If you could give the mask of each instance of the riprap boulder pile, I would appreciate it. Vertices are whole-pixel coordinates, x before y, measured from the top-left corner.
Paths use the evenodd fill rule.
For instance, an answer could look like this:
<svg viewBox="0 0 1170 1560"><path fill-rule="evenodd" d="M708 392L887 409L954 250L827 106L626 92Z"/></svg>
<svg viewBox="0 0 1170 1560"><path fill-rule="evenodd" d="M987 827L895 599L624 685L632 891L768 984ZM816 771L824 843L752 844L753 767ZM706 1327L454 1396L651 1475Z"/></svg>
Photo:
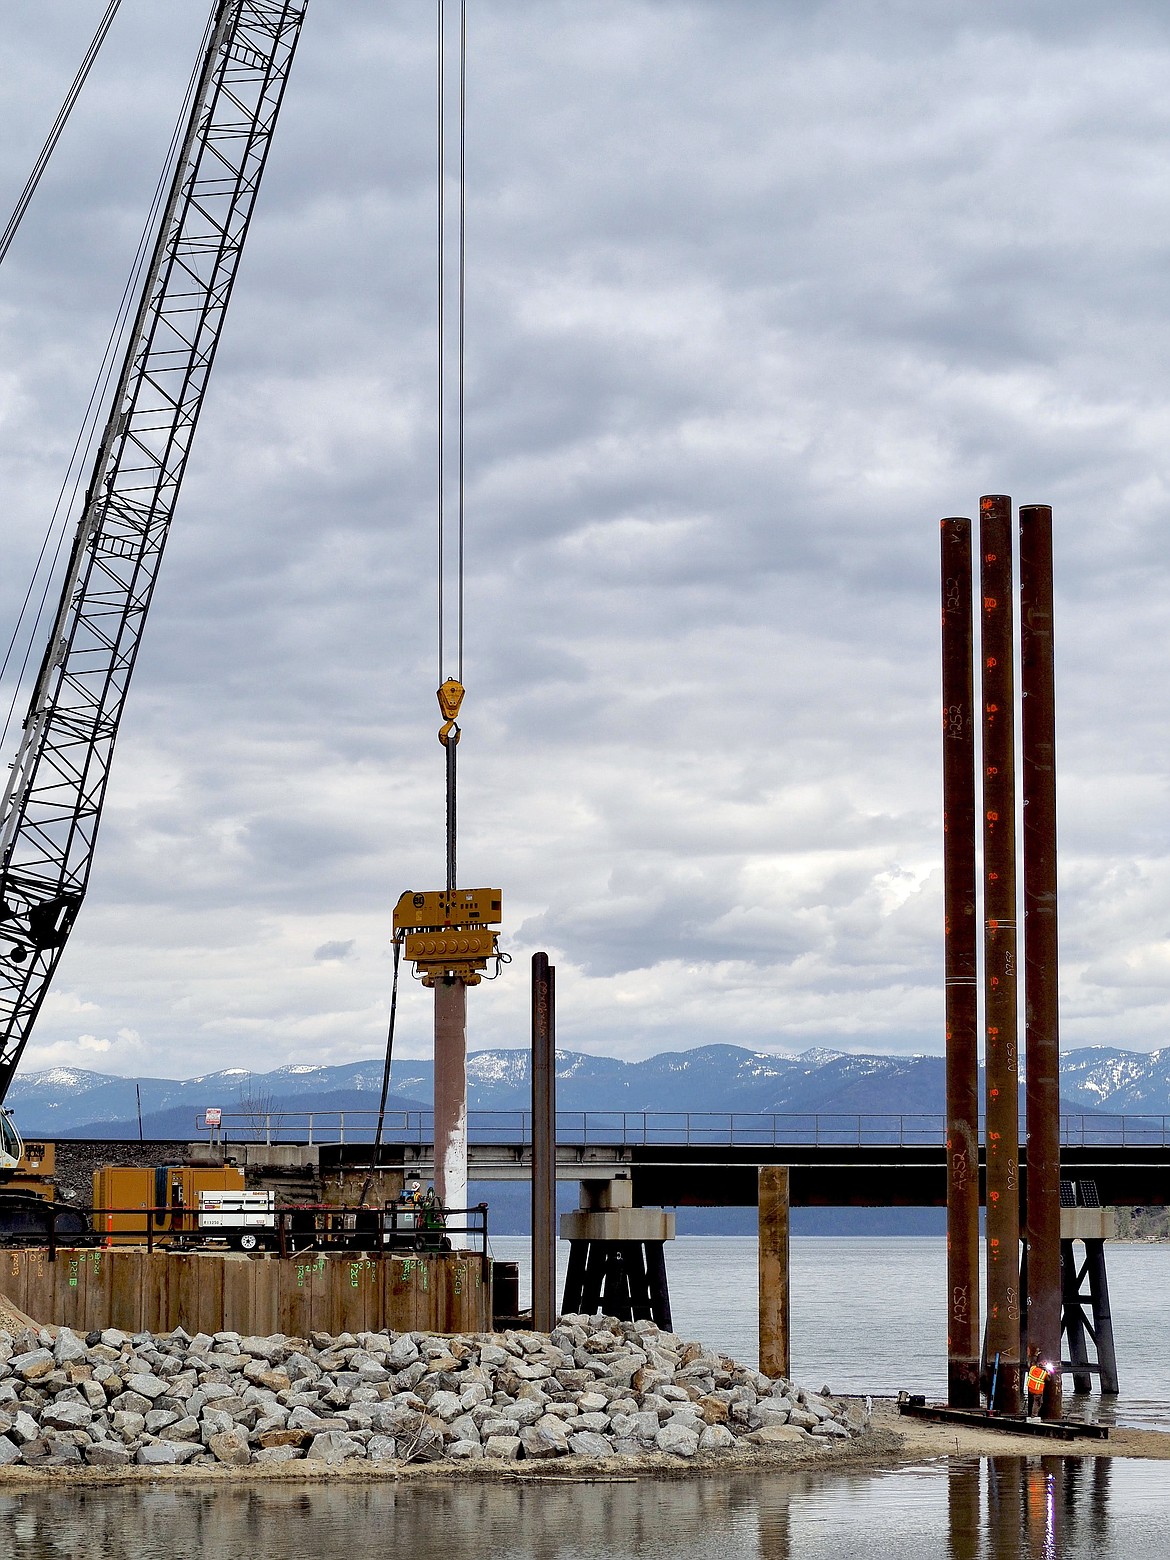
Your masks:
<svg viewBox="0 0 1170 1560"><path fill-rule="evenodd" d="M81 1337L64 1328L0 1335L0 1464L43 1468L189 1465L238 1467L302 1461L308 1464L499 1461L631 1457L706 1458L742 1449L847 1440L867 1423L859 1407L799 1390L647 1323L575 1315L564 1317L550 1335L519 1331L452 1338L421 1333L244 1337L236 1333L149 1335L109 1330Z"/></svg>

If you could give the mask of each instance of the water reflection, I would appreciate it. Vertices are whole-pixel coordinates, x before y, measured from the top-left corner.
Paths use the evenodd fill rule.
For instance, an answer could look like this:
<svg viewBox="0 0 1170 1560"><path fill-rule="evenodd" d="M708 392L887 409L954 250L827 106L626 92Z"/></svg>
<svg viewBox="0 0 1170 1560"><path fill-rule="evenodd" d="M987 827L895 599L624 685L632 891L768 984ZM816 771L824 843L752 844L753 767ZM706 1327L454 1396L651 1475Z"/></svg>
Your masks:
<svg viewBox="0 0 1170 1560"><path fill-rule="evenodd" d="M550 1485L334 1483L321 1485L92 1488L49 1487L0 1496L3 1560L246 1560L361 1560L365 1554L406 1553L414 1560L450 1560L457 1554L484 1554L502 1560L709 1560L884 1560L899 1553L947 1556L954 1560L1112 1560L1147 1560L1164 1554L1164 1467L1157 1463L1039 1457L955 1460L883 1471L821 1472Z"/></svg>
<svg viewBox="0 0 1170 1560"><path fill-rule="evenodd" d="M1067 1555L1100 1555L1106 1551L1112 1531L1110 1516L1110 1484L1115 1464L1109 1458L1067 1459L1054 1455L1028 1458L1004 1457L952 1461L947 1488L948 1533L951 1560L1060 1560Z"/></svg>

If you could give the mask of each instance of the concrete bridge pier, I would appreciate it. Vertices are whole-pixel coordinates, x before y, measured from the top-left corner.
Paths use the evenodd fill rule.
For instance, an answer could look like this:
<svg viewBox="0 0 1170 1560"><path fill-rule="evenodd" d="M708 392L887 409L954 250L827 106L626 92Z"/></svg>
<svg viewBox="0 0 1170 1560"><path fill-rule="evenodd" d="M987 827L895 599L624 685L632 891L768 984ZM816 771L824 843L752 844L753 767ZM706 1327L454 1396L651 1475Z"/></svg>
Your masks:
<svg viewBox="0 0 1170 1560"><path fill-rule="evenodd" d="M675 1215L656 1208L634 1208L632 1183L627 1176L612 1179L580 1181L580 1208L560 1217L560 1236L571 1244L561 1312L591 1314L599 1311L626 1321L651 1320L664 1330L673 1331L663 1243L675 1238Z"/></svg>

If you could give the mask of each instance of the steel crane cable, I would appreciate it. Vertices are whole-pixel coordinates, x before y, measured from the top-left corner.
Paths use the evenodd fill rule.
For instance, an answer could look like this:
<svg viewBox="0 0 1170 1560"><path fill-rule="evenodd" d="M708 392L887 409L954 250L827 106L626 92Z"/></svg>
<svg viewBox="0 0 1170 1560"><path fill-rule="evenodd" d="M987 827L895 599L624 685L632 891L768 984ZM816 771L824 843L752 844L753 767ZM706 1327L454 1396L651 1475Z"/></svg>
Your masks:
<svg viewBox="0 0 1170 1560"><path fill-rule="evenodd" d="M446 159L445 130L446 107L445 90L446 63L445 58L446 17L444 0L437 0L436 16L437 32L436 152L437 158L437 492L436 496L437 546L438 680L441 684L444 678L445 519L444 488L445 466L445 306L444 268L446 229L445 169Z"/></svg>
<svg viewBox="0 0 1170 1560"><path fill-rule="evenodd" d="M458 172L459 204L458 233L458 376L457 435L458 609L457 643L458 681L463 682L464 619L465 468L465 352L466 330L466 121L467 8L465 0L461 0L460 11L459 96L459 149Z"/></svg>
<svg viewBox="0 0 1170 1560"><path fill-rule="evenodd" d="M83 87L90 71L120 6L122 0L110 0L108 6L55 120L14 209L0 237L0 264L4 260Z"/></svg>
<svg viewBox="0 0 1170 1560"><path fill-rule="evenodd" d="M118 356L118 348L129 319L131 301L136 297L162 201L169 184L198 81L198 62L191 74L127 279L86 409L26 592L0 667L0 679L7 673L40 571L55 531L56 542L5 719L0 745L6 743L23 682L56 569L67 528L67 520L74 507L84 472L88 467L97 430L97 415L105 401ZM214 19L214 10L205 29L198 57L206 52Z"/></svg>
<svg viewBox="0 0 1170 1560"><path fill-rule="evenodd" d="M441 683L445 674L446 537L448 517L446 498L447 437L446 428L448 317L446 306L447 201L446 192L447 141L447 21L445 0L437 0L437 98L436 105L437 185L437 390L438 412L437 445L437 577L438 676ZM456 660L458 681L463 681L464 641L465 515L466 201L467 0L460 0L458 63L456 345Z"/></svg>

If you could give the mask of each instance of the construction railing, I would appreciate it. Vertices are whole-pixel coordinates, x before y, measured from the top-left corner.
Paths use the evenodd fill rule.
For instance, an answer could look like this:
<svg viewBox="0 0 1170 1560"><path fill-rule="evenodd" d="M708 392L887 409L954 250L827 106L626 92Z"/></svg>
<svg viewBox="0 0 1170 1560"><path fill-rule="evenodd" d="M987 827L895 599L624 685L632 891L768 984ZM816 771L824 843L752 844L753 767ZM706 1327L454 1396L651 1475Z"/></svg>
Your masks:
<svg viewBox="0 0 1170 1560"><path fill-rule="evenodd" d="M787 1113L559 1111L556 1120L556 1141L563 1146L793 1147L866 1146L942 1146L946 1137L942 1113ZM202 1113L196 1118L197 1131L208 1133L214 1142L319 1145L373 1142L377 1119L376 1110L338 1111L222 1112L218 1125L208 1128ZM1165 1146L1170 1143L1170 1116L1077 1114L1061 1116L1061 1142L1068 1146ZM469 1142L479 1145L524 1147L532 1142L532 1123L529 1111L473 1110L468 1113ZM426 1147L433 1143L433 1113L428 1111L387 1113L382 1132L383 1144Z"/></svg>
<svg viewBox="0 0 1170 1560"><path fill-rule="evenodd" d="M245 1252L274 1252L286 1257L305 1253L360 1252L366 1255L410 1255L474 1249L484 1256L488 1255L488 1205L445 1210L394 1203L379 1207L344 1207L320 1204L277 1207L264 1213L249 1212L236 1226L208 1225L197 1207L98 1208L89 1211L89 1229L79 1234L80 1210L72 1208L67 1229L54 1217L46 1232L29 1233L28 1244L48 1244L49 1260L55 1260L57 1248L86 1245L181 1249L212 1249L223 1246Z"/></svg>

